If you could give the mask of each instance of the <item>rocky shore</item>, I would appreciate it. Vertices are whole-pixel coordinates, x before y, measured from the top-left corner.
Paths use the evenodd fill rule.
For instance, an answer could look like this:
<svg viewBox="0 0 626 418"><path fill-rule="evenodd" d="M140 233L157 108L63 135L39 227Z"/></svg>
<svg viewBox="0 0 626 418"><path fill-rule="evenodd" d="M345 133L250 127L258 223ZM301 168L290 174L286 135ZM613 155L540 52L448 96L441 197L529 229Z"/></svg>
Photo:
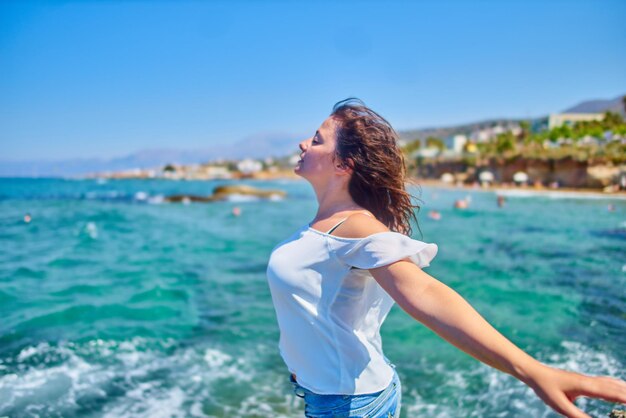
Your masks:
<svg viewBox="0 0 626 418"><path fill-rule="evenodd" d="M515 175L522 172L527 178L525 183L534 185L538 188L554 186L560 189L587 190L610 190L617 191L626 189L626 164L617 164L605 161L583 160L581 161L568 157L559 159L546 159L514 158L510 159L494 158L483 161L479 164L470 164L462 159L452 160L441 160L425 161L418 165L414 171L420 179L440 179L447 175L455 184L459 182L469 184L481 182L481 174L487 171L492 179L488 183L504 185L515 182Z"/></svg>

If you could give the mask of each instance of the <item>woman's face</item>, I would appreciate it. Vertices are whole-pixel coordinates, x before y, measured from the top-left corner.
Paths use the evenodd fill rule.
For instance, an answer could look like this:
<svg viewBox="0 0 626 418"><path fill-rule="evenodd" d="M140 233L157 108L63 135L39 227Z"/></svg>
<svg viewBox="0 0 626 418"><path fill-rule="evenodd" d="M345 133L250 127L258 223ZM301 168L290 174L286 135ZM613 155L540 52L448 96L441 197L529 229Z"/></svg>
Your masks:
<svg viewBox="0 0 626 418"><path fill-rule="evenodd" d="M332 117L328 117L322 124L313 136L301 142L299 146L302 151L300 155L301 157L294 169L295 173L309 180L320 178L327 178L334 175L337 169L336 162L332 160L335 153L336 145L335 130L338 124Z"/></svg>

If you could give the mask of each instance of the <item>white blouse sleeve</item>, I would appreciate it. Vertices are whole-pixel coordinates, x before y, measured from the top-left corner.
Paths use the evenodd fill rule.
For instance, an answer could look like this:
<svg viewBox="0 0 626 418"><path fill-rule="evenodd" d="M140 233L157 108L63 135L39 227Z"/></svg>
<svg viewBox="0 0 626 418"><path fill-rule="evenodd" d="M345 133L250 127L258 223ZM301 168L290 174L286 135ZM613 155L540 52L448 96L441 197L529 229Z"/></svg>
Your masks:
<svg viewBox="0 0 626 418"><path fill-rule="evenodd" d="M370 269L390 264L408 257L413 262L421 268L429 266L432 259L436 256L438 249L437 245L416 240L397 232L388 231L373 234L362 239L339 239L331 241L331 248L339 260L351 266L363 269Z"/></svg>

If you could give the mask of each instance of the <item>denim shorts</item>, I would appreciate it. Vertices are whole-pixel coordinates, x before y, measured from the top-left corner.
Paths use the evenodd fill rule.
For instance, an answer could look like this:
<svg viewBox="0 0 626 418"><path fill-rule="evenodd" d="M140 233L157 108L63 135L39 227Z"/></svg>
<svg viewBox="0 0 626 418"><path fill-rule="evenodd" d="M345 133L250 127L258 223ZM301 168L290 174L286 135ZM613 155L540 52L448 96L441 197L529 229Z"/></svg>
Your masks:
<svg viewBox="0 0 626 418"><path fill-rule="evenodd" d="M290 373L289 378L295 395L304 399L305 405L305 417L312 418L333 417L396 418L400 416L401 402L401 382L393 364L389 363L394 369L393 379L386 389L374 393L353 395L317 394L299 385Z"/></svg>

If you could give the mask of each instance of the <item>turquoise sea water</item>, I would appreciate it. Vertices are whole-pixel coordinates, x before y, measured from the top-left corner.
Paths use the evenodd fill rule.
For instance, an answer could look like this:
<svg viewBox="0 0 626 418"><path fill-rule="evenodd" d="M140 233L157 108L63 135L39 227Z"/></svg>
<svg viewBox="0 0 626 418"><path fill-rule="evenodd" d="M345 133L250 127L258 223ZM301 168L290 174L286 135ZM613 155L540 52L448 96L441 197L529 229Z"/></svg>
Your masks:
<svg viewBox="0 0 626 418"><path fill-rule="evenodd" d="M303 181L245 182L258 187L286 189L288 197L275 201L237 201L187 205L161 203L161 196L176 193L210 194L214 186L230 181L200 182L0 179L0 416L21 417L189 417L300 417L304 408L301 400L292 394L287 370L278 353L278 329L265 274L269 253L276 244L313 218L317 204L311 187ZM412 237L439 244L439 253L427 271L462 294L488 321L520 347L547 364L586 373L626 378L626 201L613 201L616 211L607 211L608 200L535 197L508 197L504 208L497 208L495 193L423 188L420 218L421 235L417 230ZM556 417L522 382L487 367L442 340L395 305L382 329L385 354L396 366L403 383L402 417ZM593 416L606 416L613 404L583 398L576 402ZM469 210L452 210L454 199L471 196ZM436 222L425 215L430 209L441 211L442 219ZM232 216L233 206L241 207L241 217ZM22 221L26 212L32 215L32 223Z"/></svg>

